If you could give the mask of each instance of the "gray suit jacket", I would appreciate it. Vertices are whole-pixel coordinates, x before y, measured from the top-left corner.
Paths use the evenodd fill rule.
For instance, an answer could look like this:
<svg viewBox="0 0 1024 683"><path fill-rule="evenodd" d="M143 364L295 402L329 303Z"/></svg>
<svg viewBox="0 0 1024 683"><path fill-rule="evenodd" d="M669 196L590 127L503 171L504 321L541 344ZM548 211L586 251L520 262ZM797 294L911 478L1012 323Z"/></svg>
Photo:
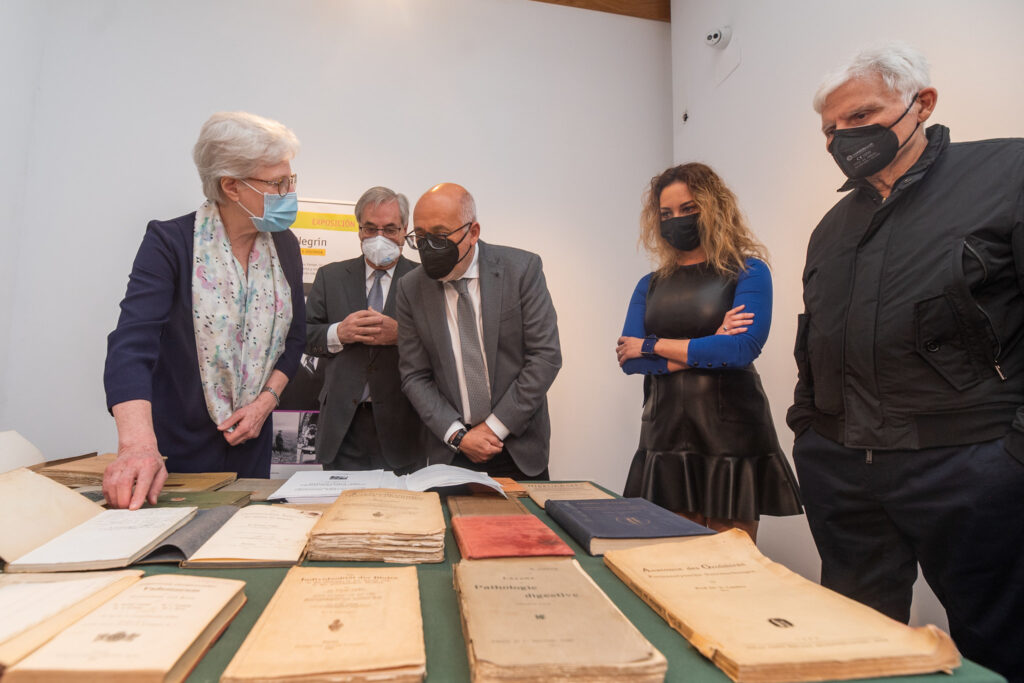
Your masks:
<svg viewBox="0 0 1024 683"><path fill-rule="evenodd" d="M556 315L545 281L540 257L531 252L478 242L484 348L490 381L492 413L511 431L503 443L516 465L527 475L539 473L548 465L550 426L546 395L560 368L561 360ZM430 431L438 438L427 441L428 463L449 463L454 455L443 441L444 434L454 421L463 420L459 386L446 317L443 284L428 277L422 269L417 269L399 282L397 307L402 388Z"/></svg>
<svg viewBox="0 0 1024 683"><path fill-rule="evenodd" d="M343 319L353 312L367 309L366 281L364 259L360 257L320 267L307 299L306 310L306 353L324 358L327 365L324 384L320 397L321 414L319 419L316 449L318 461L328 463L333 461L348 430L365 384L369 382L374 408L373 413L383 456L392 468L404 467L420 460L425 464L423 445L425 430L418 416L401 390L397 346L374 346L360 343L346 344L338 354L328 352L326 335L330 325ZM384 314L393 317L399 281L419 265L400 256L384 307Z"/></svg>

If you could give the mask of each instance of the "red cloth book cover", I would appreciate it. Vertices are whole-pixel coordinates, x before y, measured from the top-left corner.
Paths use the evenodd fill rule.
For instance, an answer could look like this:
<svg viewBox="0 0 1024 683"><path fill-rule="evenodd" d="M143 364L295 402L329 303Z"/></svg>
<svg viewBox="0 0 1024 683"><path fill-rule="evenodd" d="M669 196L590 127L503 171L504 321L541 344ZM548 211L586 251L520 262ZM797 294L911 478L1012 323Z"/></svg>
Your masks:
<svg viewBox="0 0 1024 683"><path fill-rule="evenodd" d="M503 557L575 555L574 551L550 528L534 515L495 515L491 516L460 516L452 518L452 526L462 557L466 559L481 559Z"/></svg>

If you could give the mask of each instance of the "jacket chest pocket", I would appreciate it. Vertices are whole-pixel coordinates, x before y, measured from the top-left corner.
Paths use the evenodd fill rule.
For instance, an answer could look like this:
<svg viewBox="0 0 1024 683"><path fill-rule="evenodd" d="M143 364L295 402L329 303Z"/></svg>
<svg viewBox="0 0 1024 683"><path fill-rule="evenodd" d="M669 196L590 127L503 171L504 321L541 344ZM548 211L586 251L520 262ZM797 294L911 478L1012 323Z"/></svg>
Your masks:
<svg viewBox="0 0 1024 683"><path fill-rule="evenodd" d="M956 389L962 391L977 385L983 379L981 369L972 354L969 330L957 309L954 297L947 293L917 302L914 308L915 342L917 354L934 370Z"/></svg>

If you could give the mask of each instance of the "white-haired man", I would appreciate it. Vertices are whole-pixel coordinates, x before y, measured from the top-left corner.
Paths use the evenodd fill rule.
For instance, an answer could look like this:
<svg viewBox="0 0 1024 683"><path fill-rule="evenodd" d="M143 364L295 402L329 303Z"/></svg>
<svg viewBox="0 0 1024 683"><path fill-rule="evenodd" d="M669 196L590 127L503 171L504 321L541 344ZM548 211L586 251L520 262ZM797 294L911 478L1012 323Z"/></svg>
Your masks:
<svg viewBox="0 0 1024 683"><path fill-rule="evenodd" d="M822 560L822 584L906 622L918 564L948 613L951 633L964 655L1021 682L1024 670L1024 358L1024 139L950 143L948 129L940 125L923 128L938 101L923 55L906 45L893 44L863 52L823 83L814 100L829 151L849 180L840 190L851 191L826 214L811 236L803 278L805 311L800 317L795 352L800 375L787 421L797 435L793 452L810 526Z"/></svg>
<svg viewBox="0 0 1024 683"><path fill-rule="evenodd" d="M307 301L307 353L324 358L327 365L321 399L316 452L325 469L350 470L386 469L405 474L426 465L423 453L424 425L402 391L398 365L398 326L394 316L397 282L418 266L401 254L409 215L409 202L404 195L380 186L365 191L355 205L362 256L322 266L317 273Z"/></svg>

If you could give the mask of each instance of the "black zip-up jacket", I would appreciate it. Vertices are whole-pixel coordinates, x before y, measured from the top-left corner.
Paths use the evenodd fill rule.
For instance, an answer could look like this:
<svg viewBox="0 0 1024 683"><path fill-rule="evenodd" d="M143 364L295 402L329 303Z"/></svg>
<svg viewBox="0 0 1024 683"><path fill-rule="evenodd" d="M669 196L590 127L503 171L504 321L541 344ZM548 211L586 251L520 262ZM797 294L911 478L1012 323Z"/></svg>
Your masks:
<svg viewBox="0 0 1024 683"><path fill-rule="evenodd" d="M849 181L839 191L853 190L826 214L810 238L803 278L805 311L799 318L795 352L799 373L794 405L788 410L787 423L799 435L810 426L824 436L854 449L915 449L976 443L1006 436L1006 449L1024 463L1024 143L1024 139L1002 139L950 144L948 128L936 124L927 130L928 145L919 160L897 181L886 201L865 181Z"/></svg>

